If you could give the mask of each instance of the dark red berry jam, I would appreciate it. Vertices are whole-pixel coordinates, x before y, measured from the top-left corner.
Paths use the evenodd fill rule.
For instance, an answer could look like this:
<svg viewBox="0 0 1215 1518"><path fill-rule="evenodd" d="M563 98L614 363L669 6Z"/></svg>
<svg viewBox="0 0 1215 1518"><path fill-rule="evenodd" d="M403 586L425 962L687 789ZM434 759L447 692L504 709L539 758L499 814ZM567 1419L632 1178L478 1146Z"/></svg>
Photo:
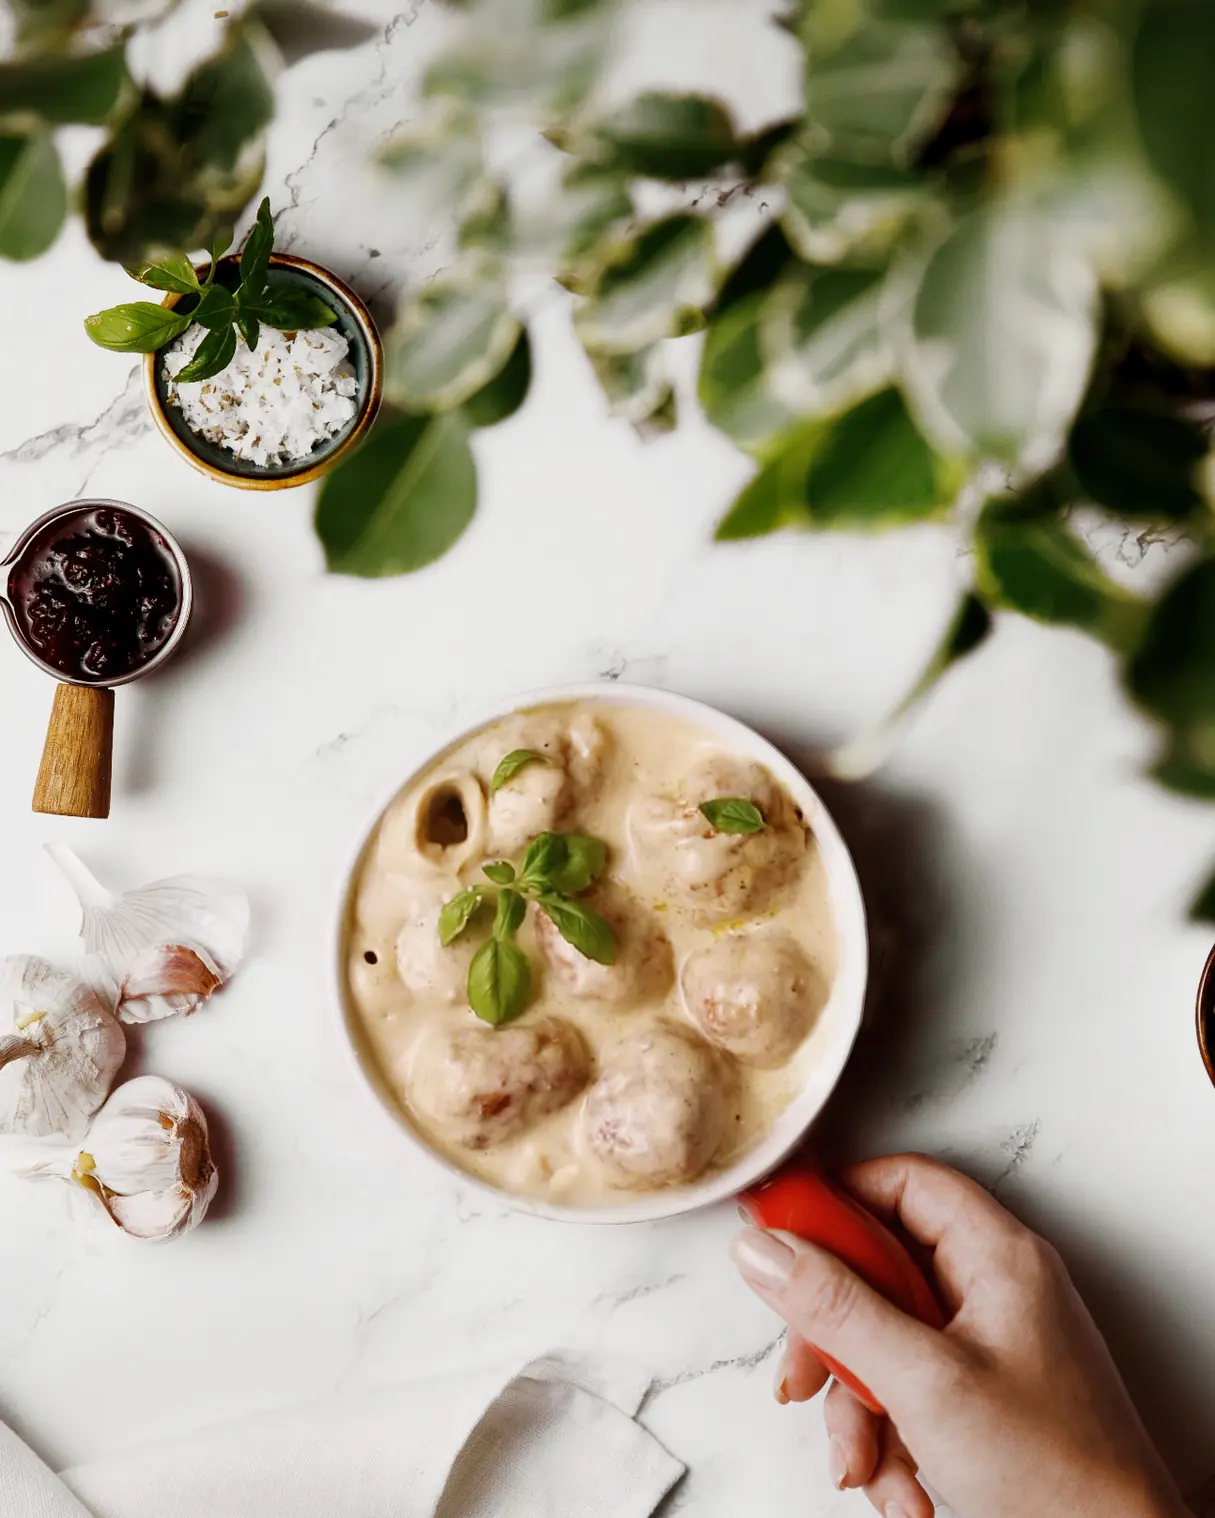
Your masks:
<svg viewBox="0 0 1215 1518"><path fill-rule="evenodd" d="M10 588L16 617L31 647L46 662L71 679L102 683L128 676L150 661L171 637L182 606L182 585L178 567L163 537L139 517L113 507L83 507L78 513L52 521L24 550Z"/></svg>

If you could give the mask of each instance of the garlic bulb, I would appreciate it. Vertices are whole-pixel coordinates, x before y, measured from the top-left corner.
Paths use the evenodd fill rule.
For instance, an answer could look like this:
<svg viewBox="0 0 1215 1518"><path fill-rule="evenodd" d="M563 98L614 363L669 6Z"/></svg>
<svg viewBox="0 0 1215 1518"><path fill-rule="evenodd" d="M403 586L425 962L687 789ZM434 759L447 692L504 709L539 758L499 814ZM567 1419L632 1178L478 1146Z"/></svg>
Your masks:
<svg viewBox="0 0 1215 1518"><path fill-rule="evenodd" d="M12 1030L0 1036L0 1133L40 1137L59 1134L78 1139L105 1098L126 1054L125 1034L93 989L34 955L14 956L0 963L0 1027Z"/></svg>
<svg viewBox="0 0 1215 1518"><path fill-rule="evenodd" d="M30 1144L7 1158L14 1172L28 1178L54 1176L80 1185L99 1202L113 1222L133 1237L148 1240L169 1239L187 1231L201 1222L216 1192L219 1177L210 1154L207 1124L201 1108L184 1090L162 1077L147 1076L134 1079L116 1090L98 1114L84 1140L68 1145L59 1140Z"/></svg>
<svg viewBox="0 0 1215 1518"><path fill-rule="evenodd" d="M139 1024L193 1012L230 978L242 961L249 916L248 897L235 885L204 877L180 876L162 880L116 897L97 881L68 847L52 843L46 849L71 883L81 904L87 979L123 1022Z"/></svg>

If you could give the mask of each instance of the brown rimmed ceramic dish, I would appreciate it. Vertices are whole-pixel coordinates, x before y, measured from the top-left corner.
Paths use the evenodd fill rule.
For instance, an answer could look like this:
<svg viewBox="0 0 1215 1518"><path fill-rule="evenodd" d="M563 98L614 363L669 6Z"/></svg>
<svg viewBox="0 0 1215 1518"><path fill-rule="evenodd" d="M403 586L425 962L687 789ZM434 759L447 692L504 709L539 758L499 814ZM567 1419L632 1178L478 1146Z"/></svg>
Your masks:
<svg viewBox="0 0 1215 1518"><path fill-rule="evenodd" d="M1215 948L1213 948L1205 966L1199 988L1197 1002L1197 1030L1199 1045L1205 1068L1210 1079L1215 1085Z"/></svg>
<svg viewBox="0 0 1215 1518"><path fill-rule="evenodd" d="M357 383L357 410L343 430L319 444L305 458L278 465L261 466L237 458L229 451L189 429L179 408L169 403L163 372L163 352L144 355L145 392L149 409L159 431L196 469L223 484L245 489L270 490L294 487L317 479L353 450L367 434L381 402L383 375L382 343L367 307L343 281L321 266L290 254L271 255L269 279L272 290L300 290L322 298L337 314L335 327L347 340ZM239 280L239 259L231 255L219 261L215 280L234 288ZM169 293L161 304L172 309L185 297ZM204 276L206 264L197 271Z"/></svg>

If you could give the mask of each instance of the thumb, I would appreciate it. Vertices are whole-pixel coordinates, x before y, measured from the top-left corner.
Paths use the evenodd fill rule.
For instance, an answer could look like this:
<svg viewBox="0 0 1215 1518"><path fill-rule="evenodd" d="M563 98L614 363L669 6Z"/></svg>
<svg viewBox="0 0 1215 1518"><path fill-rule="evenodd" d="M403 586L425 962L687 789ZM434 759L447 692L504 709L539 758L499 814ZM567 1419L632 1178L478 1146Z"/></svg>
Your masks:
<svg viewBox="0 0 1215 1518"><path fill-rule="evenodd" d="M788 1234L775 1234L749 1227L738 1234L731 1247L731 1255L747 1283L780 1314L795 1332L858 1377L892 1411L920 1390L948 1353L943 1336L901 1312L831 1253Z"/></svg>

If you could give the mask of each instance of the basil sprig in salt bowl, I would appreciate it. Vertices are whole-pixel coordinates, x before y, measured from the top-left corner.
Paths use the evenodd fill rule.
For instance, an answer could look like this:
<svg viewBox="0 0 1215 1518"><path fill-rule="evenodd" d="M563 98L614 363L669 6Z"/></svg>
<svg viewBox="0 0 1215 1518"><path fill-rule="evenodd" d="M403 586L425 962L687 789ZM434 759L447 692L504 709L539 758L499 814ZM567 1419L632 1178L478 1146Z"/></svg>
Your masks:
<svg viewBox="0 0 1215 1518"><path fill-rule="evenodd" d="M148 354L149 396L156 422L199 468L231 483L299 483L327 464L362 425L354 425L360 409L370 421L370 380L376 368L375 333L358 300L324 270L273 254L273 225L268 201L263 201L239 259L224 256L231 238L222 238L210 250L205 279L183 253L163 253L128 271L141 282L168 294L164 305L136 301L88 317L85 330L101 347Z"/></svg>

